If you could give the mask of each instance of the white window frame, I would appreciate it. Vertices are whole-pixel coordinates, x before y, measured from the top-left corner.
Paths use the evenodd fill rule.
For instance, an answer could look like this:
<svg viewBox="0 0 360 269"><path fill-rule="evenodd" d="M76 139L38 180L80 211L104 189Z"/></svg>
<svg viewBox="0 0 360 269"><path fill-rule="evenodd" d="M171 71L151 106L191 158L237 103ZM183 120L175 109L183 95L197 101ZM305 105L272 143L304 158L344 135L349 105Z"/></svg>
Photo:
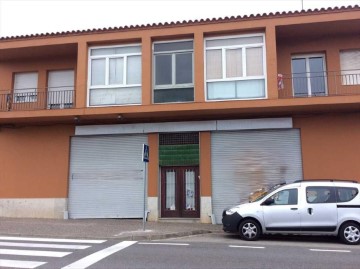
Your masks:
<svg viewBox="0 0 360 269"><path fill-rule="evenodd" d="M120 88L141 87L143 83L137 84L127 84L127 58L133 56L138 56L142 57L142 45L139 43L135 43L131 44L122 45L100 46L93 46L89 47L88 52L88 65L87 100L87 107L99 107L118 106L141 105L141 104L126 104L104 105L90 105L90 93L92 89L107 89ZM110 71L109 66L110 59L115 59L118 58L124 58L123 79L123 84L109 84ZM92 75L91 70L92 65L91 62L95 59L105 59L105 85L91 85L91 79ZM91 50L102 49L112 48L127 47L132 47L136 46L140 47L140 52L136 53L111 54L97 55L91 55ZM142 60L141 58L141 64ZM142 70L142 64L141 65Z"/></svg>
<svg viewBox="0 0 360 269"><path fill-rule="evenodd" d="M208 38L204 38L204 88L205 100L208 102L228 101L241 100L251 100L266 99L268 98L267 87L267 77L266 54L266 46L265 33L257 33L255 34L245 34L225 36L220 36ZM264 79L265 97L239 98L233 98L217 100L212 99L208 99L207 88L207 83L216 82L238 81L249 80L255 80L258 79ZM247 67L246 66L246 54L245 50L248 48L258 48L262 46L263 52L263 76L246 76ZM226 78L226 49L239 49L242 48L242 65L243 77L236 77ZM222 53L222 79L207 79L207 72L206 68L207 64L207 59L206 55L207 51L212 50L218 50L221 49ZM259 37L260 35L263 39L263 43L254 43L250 44L238 45L221 46L206 48L206 41L213 40L231 39L235 38L250 37Z"/></svg>
<svg viewBox="0 0 360 269"><path fill-rule="evenodd" d="M170 89L183 88L190 88L190 87L194 88L194 96L195 98L194 75L194 39L180 39L182 40L161 41L153 42L152 47L152 54L153 62L152 69L153 67L152 81L153 93L157 90L167 89L172 88ZM192 55L192 83L176 84L176 60L175 58L177 54L185 53L189 53L190 51ZM156 66L155 55L167 55L171 54L172 58L172 84L160 85L156 85ZM185 42L188 41L193 41L193 50L179 50L160 52L155 53L154 48L155 44L174 43ZM169 102L157 103L155 104L178 103L193 103L194 101L185 102ZM154 103L154 93L152 96L152 103Z"/></svg>
<svg viewBox="0 0 360 269"><path fill-rule="evenodd" d="M340 72L341 82L341 86L356 86L360 85L360 68L354 69L343 69L342 62L341 57L342 59L342 54L352 52L356 52L360 54L360 49L345 49L339 51L340 65ZM350 76L350 78L347 77Z"/></svg>
<svg viewBox="0 0 360 269"><path fill-rule="evenodd" d="M324 77L324 81L325 91L324 96L328 96L327 74L326 63L326 55L322 53L315 53L313 54L309 53L311 54L307 54L295 55L291 56L291 73L292 89L292 93L294 97L295 95L293 80L293 74L294 74L292 62L293 59L306 59L306 75L308 91L308 97L317 96L317 95L312 94L310 76L309 58L313 58L322 57L323 59L323 64L325 76Z"/></svg>

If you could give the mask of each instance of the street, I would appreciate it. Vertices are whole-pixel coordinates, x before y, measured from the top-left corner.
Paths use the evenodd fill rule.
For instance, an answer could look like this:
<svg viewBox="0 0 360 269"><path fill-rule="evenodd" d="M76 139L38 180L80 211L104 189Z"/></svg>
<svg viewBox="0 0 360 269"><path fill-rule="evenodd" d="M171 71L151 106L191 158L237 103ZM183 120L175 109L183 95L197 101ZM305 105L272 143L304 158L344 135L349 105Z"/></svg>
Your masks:
<svg viewBox="0 0 360 269"><path fill-rule="evenodd" d="M114 239L108 240L89 240L21 237L0 237L0 268L62 268L66 269L79 268L224 268L351 268L359 268L358 258L360 253L360 246L351 246L340 244L334 237L267 236L256 242L248 242L239 240L237 236L220 233L214 233L166 240L150 241L123 241Z"/></svg>

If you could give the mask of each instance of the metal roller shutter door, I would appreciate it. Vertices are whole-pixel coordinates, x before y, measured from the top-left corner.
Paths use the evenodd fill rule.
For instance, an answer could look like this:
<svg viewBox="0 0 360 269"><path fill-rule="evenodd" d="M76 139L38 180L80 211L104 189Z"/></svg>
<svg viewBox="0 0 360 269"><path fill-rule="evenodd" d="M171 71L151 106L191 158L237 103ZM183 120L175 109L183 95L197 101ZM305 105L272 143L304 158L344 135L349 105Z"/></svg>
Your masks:
<svg viewBox="0 0 360 269"><path fill-rule="evenodd" d="M119 136L72 137L71 144L69 190L69 218L141 218L143 214L143 205L144 201L143 192L143 164L141 160L142 144L147 143L147 135L123 135Z"/></svg>
<svg viewBox="0 0 360 269"><path fill-rule="evenodd" d="M217 223L221 223L222 212L225 208L239 204L248 200L249 193L263 186L279 183L285 181L293 181L303 179L301 153L300 134L298 129L286 129L284 130L261 130L230 132L213 132L211 139L212 182L212 198L213 212Z"/></svg>

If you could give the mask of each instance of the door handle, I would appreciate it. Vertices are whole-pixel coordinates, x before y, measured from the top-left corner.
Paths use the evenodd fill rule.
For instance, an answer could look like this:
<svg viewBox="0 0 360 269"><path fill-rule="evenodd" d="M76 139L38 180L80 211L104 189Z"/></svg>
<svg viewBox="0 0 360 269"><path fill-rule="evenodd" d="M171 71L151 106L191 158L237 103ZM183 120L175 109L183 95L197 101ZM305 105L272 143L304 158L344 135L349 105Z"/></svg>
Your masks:
<svg viewBox="0 0 360 269"><path fill-rule="evenodd" d="M298 208L289 208L292 210L298 210Z"/></svg>
<svg viewBox="0 0 360 269"><path fill-rule="evenodd" d="M308 212L311 216L313 213L313 209L312 208L308 208Z"/></svg>

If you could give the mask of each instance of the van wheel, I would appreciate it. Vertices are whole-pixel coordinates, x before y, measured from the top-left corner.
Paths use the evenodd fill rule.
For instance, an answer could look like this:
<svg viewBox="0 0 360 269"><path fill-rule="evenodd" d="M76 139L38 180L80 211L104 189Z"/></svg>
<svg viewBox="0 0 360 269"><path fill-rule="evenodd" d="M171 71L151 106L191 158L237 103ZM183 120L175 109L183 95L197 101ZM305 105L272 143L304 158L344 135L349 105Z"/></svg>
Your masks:
<svg viewBox="0 0 360 269"><path fill-rule="evenodd" d="M340 239L343 243L351 245L355 245L360 244L360 226L356 223L352 222L348 222L344 224L341 227L339 231L339 235Z"/></svg>
<svg viewBox="0 0 360 269"><path fill-rule="evenodd" d="M241 239L249 241L254 241L259 239L261 232L259 224L256 221L249 219L242 221L239 226L239 232Z"/></svg>

